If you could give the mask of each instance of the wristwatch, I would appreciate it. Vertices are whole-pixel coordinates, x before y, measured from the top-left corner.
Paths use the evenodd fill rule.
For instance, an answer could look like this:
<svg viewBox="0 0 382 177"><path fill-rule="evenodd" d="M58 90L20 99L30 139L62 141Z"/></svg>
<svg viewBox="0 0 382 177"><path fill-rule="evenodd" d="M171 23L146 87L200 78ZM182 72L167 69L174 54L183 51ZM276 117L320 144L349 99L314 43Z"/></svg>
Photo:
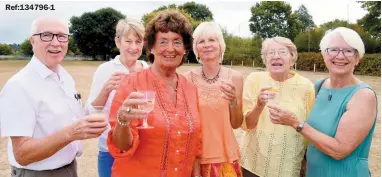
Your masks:
<svg viewBox="0 0 382 177"><path fill-rule="evenodd" d="M302 121L297 127L296 130L297 132L301 132L304 127L304 126L306 123L306 121Z"/></svg>

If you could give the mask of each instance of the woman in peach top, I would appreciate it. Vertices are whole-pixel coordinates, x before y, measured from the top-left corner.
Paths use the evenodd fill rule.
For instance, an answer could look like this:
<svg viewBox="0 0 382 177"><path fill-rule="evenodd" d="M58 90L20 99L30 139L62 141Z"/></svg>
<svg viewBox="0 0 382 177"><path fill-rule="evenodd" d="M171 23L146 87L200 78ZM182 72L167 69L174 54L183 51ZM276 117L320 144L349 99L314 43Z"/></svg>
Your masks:
<svg viewBox="0 0 382 177"><path fill-rule="evenodd" d="M182 76L176 73L176 69L186 57L187 52L191 47L192 39L191 35L192 27L188 21L180 12L174 10L170 11L163 11L150 21L146 28L145 40L147 55L153 63L151 67L140 72L128 75L123 78L114 98L111 109L110 118L111 129L108 136L107 142L110 153L115 159L112 169L112 177L149 177L153 176L168 177L181 177L200 176L200 170L198 158L201 154L201 133L196 88ZM142 90L155 91L155 99L154 108L148 117L148 124L154 127L149 129L137 129L143 123L140 119L146 113L136 107L148 103L143 98Z"/></svg>
<svg viewBox="0 0 382 177"><path fill-rule="evenodd" d="M199 62L202 63L202 66L185 74L186 78L193 82L198 87L199 101L199 109L201 116L203 140L203 153L201 159L203 177L241 177L241 170L238 162L239 158L239 147L234 135L232 128L239 128L243 120L241 99L243 84L243 79L242 74L234 70L221 66L225 49L225 44L221 30L218 24L211 22L202 22L195 30L193 35L194 39L193 47L195 55L199 58Z"/></svg>

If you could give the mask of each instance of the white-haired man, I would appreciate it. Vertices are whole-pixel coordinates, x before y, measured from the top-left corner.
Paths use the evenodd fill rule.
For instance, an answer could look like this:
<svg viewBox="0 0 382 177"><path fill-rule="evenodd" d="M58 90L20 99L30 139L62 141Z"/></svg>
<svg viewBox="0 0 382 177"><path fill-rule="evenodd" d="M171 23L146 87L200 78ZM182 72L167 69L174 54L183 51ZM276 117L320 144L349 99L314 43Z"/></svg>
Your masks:
<svg viewBox="0 0 382 177"><path fill-rule="evenodd" d="M12 77L7 82L0 94L0 110L1 132L2 136L9 136L10 140L8 143L8 159L12 167L11 174L12 177L17 177L21 176L26 177L77 177L75 157L81 154L82 150L80 140L98 137L107 128L107 124L104 119L98 115L83 116L83 111L79 96L76 91L74 81L70 75L60 64L63 60L67 52L68 46L69 34L68 25L59 19L54 17L42 17L32 22L30 41L32 45L34 55L31 60L25 67Z"/></svg>

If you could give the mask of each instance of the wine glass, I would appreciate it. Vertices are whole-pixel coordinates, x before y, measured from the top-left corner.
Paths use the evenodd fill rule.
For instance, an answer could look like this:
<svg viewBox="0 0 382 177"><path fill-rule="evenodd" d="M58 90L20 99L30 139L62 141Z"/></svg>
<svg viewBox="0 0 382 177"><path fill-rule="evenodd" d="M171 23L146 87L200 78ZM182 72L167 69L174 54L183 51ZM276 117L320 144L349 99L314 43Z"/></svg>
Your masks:
<svg viewBox="0 0 382 177"><path fill-rule="evenodd" d="M138 109L143 110L145 112L146 112L144 119L143 117L143 121L142 125L137 127L139 129L146 129L155 128L152 126L148 125L147 118L148 120L148 114L154 109L155 97L155 92L153 91L139 91L137 92L142 93L146 102L146 104L144 104L138 105Z"/></svg>

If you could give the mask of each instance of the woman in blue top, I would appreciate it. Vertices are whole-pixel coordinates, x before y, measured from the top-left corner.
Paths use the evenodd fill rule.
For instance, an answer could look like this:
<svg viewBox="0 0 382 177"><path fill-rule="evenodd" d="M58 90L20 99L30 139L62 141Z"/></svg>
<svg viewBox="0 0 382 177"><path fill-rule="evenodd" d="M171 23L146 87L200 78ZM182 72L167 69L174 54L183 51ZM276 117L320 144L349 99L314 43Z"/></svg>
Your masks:
<svg viewBox="0 0 382 177"><path fill-rule="evenodd" d="M364 45L361 38L355 31L344 27L340 27L326 33L322 39L320 45L325 64L329 71L329 78L320 80L316 82L316 92L318 92L315 103L309 116L307 123L301 122L294 118L294 115L279 107L270 105L271 120L273 123L286 125L294 128L298 131L310 142L307 151L307 166L306 177L369 177L370 173L368 167L368 156L369 152L377 116L377 99L375 93L368 85L357 78L353 73L354 69L359 63L365 52Z"/></svg>

